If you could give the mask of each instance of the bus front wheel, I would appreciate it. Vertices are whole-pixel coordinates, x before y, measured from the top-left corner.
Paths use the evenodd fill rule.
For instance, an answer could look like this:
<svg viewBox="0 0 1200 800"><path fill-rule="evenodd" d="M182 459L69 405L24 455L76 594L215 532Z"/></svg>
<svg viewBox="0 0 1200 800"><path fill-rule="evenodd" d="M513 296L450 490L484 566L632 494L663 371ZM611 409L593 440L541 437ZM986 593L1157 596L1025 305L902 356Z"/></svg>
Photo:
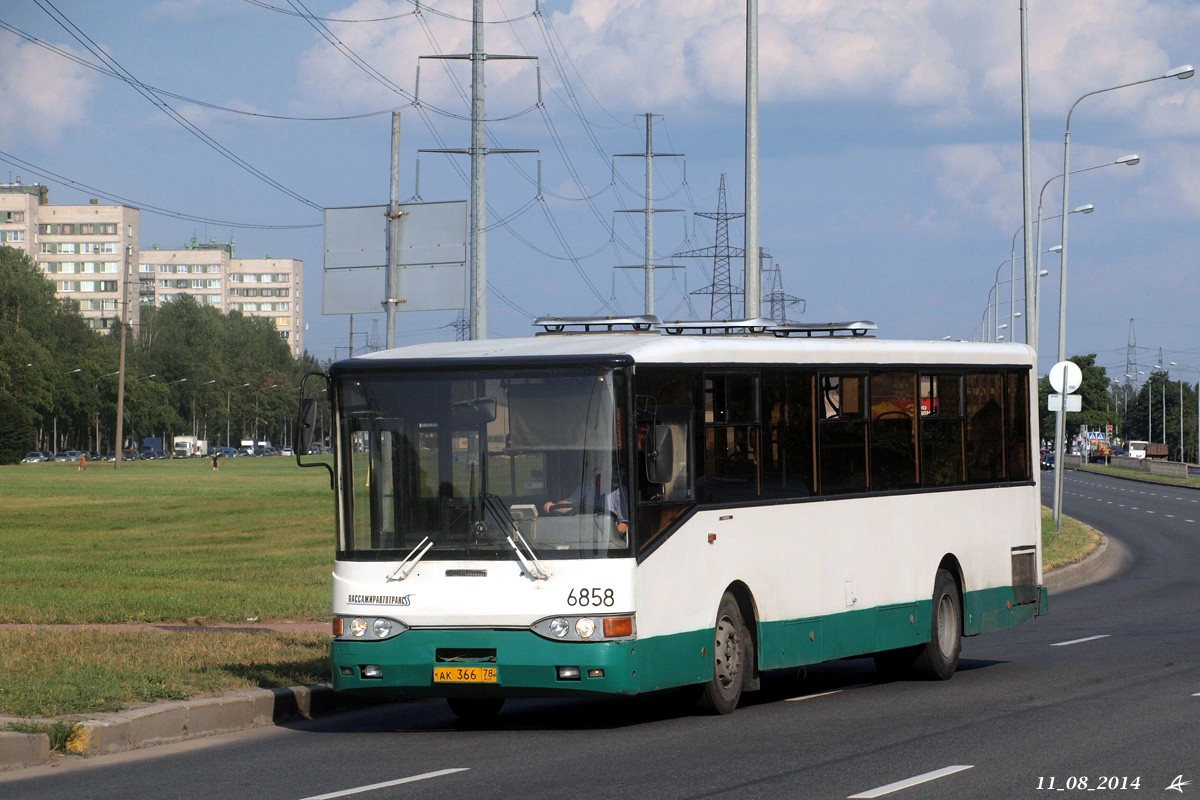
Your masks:
<svg viewBox="0 0 1200 800"><path fill-rule="evenodd" d="M753 664L753 643L745 627L742 613L735 597L727 591L722 598L716 618L713 649L713 677L704 685L700 703L703 708L714 714L731 714L737 706L742 693L746 672Z"/></svg>
<svg viewBox="0 0 1200 800"><path fill-rule="evenodd" d="M931 640L925 645L914 664L915 669L920 676L933 680L949 680L956 670L961 650L962 620L962 602L957 583L947 570L939 569L936 576L933 599Z"/></svg>

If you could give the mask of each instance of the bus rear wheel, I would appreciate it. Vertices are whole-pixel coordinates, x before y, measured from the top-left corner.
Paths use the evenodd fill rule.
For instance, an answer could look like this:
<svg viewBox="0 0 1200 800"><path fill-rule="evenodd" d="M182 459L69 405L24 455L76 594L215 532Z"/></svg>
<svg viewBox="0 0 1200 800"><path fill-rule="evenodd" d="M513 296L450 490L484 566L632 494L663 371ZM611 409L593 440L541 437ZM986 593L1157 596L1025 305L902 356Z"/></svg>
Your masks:
<svg viewBox="0 0 1200 800"><path fill-rule="evenodd" d="M743 616L735 597L727 591L722 598L716 618L713 649L713 676L703 687L700 702L703 709L715 714L730 714L735 710L740 700L745 680L746 670L751 669L754 661L753 643L745 628Z"/></svg>
<svg viewBox="0 0 1200 800"><path fill-rule="evenodd" d="M956 670L961 650L962 622L962 602L957 583L947 570L939 569L935 579L931 627L932 631L931 639L922 649L913 666L920 676L932 680L949 680Z"/></svg>
<svg viewBox="0 0 1200 800"><path fill-rule="evenodd" d="M504 703L504 698L447 698L447 703L452 713L463 722L473 724L481 724L493 721L500 711Z"/></svg>

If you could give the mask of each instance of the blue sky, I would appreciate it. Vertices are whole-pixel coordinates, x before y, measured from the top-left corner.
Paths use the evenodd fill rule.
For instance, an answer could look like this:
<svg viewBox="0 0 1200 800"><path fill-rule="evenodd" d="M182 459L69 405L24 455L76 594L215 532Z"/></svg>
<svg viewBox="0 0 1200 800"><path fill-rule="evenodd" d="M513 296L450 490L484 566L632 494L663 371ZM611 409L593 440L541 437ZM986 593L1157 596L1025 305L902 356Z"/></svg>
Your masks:
<svg viewBox="0 0 1200 800"><path fill-rule="evenodd" d="M192 238L236 241L238 255L299 258L305 262L307 346L320 359L347 354L348 318L321 315L322 207L383 204L388 195L390 109L402 107L401 197L414 196L418 148L469 146L466 104L455 85L469 86L468 63L420 60L420 109L411 106L419 56L470 51L470 0L328 2L301 0L19 0L0 8L0 21L60 53L0 29L1 178L49 184L54 204L117 196L142 208L142 246L179 247ZM784 292L806 301L788 308L789 320L873 319L885 338L970 338L978 331L994 280L1007 281L1011 241L1022 224L1018 4L945 0L829 2L760 1L761 243L781 270ZM538 149L540 154L488 158L488 335L528 336L535 314L639 313L644 306L641 272L612 268L642 261L642 218L616 211L644 207L642 161L611 156L644 149L644 113L655 113L655 150L685 155L656 160L655 206L686 211L655 216L655 263L670 265L672 253L712 245L715 225L691 213L716 211L720 175L726 174L729 211L743 211L743 6L723 0L554 0L537 8L531 0L487 0L486 51L540 56L538 62L490 60L487 70L491 147ZM1158 358L1200 367L1200 79L1171 79L1088 98L1072 116L1072 170L1139 153L1140 165L1102 168L1072 177L1070 204L1094 203L1095 213L1070 220L1067 351L1092 353L1119 378L1133 318L1141 370ZM1066 110L1083 93L1150 77L1200 59L1200 5L1188 0L1029 0L1034 193L1060 171ZM686 269L657 272L656 310L665 318L707 317L710 262L677 258ZM421 154L420 197L426 201L466 199L466 157ZM65 21L209 138L203 142L120 79L86 68L62 53L93 63L98 59L59 22ZM1055 361L1059 258L1043 256L1042 371ZM399 315L397 344L453 338L453 311ZM356 348L385 338L382 315L356 316ZM1045 193L1045 215L1061 213L1057 181ZM1043 248L1060 241L1056 220L1043 230ZM1007 322L1009 285L1002 282L1000 317ZM730 224L731 243L742 245L742 225ZM303 14L320 18L334 45ZM213 143L238 156L243 167L218 153Z"/></svg>

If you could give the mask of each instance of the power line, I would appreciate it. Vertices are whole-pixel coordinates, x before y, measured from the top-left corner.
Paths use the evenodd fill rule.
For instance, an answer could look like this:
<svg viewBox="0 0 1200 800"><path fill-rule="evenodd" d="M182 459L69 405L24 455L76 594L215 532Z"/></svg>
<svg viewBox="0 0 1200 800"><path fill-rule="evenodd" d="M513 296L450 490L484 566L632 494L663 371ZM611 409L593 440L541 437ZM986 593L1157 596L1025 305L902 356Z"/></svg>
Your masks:
<svg viewBox="0 0 1200 800"><path fill-rule="evenodd" d="M120 75L122 79L157 108L211 148L244 170L292 198L316 210L322 210L321 206L280 183L256 168L210 136L154 93L146 89L135 77L60 11L48 0L33 0L36 4L61 26L71 36L95 57L99 59Z"/></svg>
<svg viewBox="0 0 1200 800"><path fill-rule="evenodd" d="M155 94L212 110L243 116L283 121L325 122L336 121L351 121L384 115L409 107L410 103L393 108L350 115L312 117L278 114L234 108L186 96L138 81L138 85ZM86 68L129 84L130 80L116 72L82 58L67 50L55 46L0 20L0 27L20 38Z"/></svg>
<svg viewBox="0 0 1200 800"><path fill-rule="evenodd" d="M293 230L319 228L322 224L298 225L277 225L244 223L210 218L172 210L141 202L102 190L58 174L19 158L4 151L0 151L0 160L44 178L54 180L76 189L85 190L90 194L105 198L123 205L137 208L141 211L202 223L245 229L278 230Z"/></svg>

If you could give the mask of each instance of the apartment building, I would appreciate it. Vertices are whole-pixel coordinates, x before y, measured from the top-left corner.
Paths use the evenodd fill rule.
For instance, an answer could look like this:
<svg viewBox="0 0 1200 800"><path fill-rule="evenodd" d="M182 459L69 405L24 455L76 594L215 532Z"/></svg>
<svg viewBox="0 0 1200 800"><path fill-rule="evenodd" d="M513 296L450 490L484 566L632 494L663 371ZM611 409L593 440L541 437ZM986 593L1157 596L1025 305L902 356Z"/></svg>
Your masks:
<svg viewBox="0 0 1200 800"><path fill-rule="evenodd" d="M50 205L48 187L18 183L0 184L0 244L22 250L34 260L60 296L78 302L82 317L96 330L106 331L116 327L126 304L130 323L138 325L142 305L160 306L183 294L191 294L199 304L215 306L223 313L234 311L269 319L297 357L303 353L303 262L289 258L236 259L233 244L191 242L181 249L139 248L139 209L98 203L95 199L87 205Z"/></svg>
<svg viewBox="0 0 1200 800"><path fill-rule="evenodd" d="M246 315L269 318L282 339L288 343L295 357L303 354L303 262L295 259L266 258L256 259L236 258L234 243L223 244L212 241L206 244L193 240L182 249L163 249L156 246L139 253L139 296L142 304L160 306L183 294L191 295L198 304L214 306L224 313L238 311Z"/></svg>

